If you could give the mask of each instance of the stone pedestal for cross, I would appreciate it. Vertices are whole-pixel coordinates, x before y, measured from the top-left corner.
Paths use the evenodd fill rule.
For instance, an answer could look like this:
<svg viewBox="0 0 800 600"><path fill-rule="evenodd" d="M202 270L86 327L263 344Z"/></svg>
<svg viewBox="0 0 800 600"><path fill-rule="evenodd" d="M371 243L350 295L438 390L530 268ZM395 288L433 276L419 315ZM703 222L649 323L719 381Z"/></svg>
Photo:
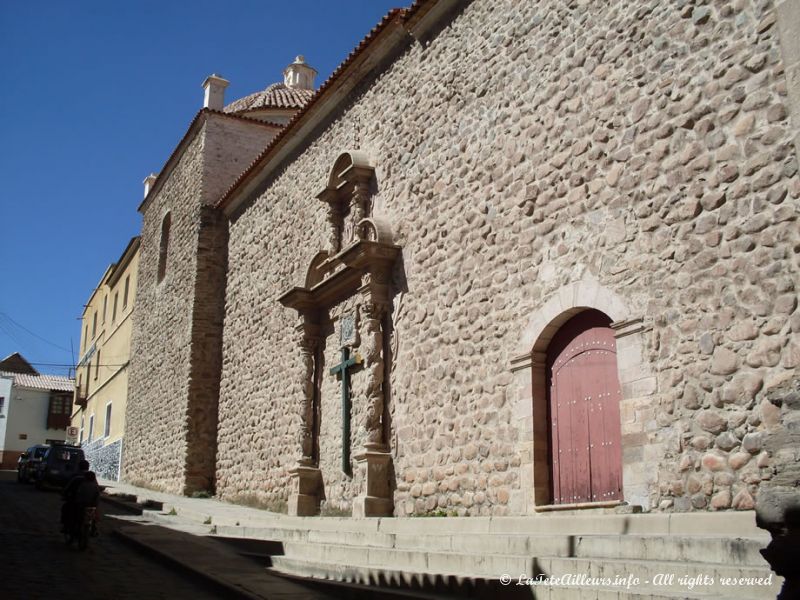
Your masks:
<svg viewBox="0 0 800 600"><path fill-rule="evenodd" d="M289 497L288 508L288 514L292 516L314 516L319 514L319 491L321 484L321 474L320 469L309 465L299 464L293 468L289 472L292 479L292 491Z"/></svg>
<svg viewBox="0 0 800 600"><path fill-rule="evenodd" d="M354 457L363 476L365 483L365 494L357 497L353 500L352 516L357 518L368 517L393 516L393 505L389 483L389 471L391 463L391 456L385 446L373 444L365 444L364 450Z"/></svg>

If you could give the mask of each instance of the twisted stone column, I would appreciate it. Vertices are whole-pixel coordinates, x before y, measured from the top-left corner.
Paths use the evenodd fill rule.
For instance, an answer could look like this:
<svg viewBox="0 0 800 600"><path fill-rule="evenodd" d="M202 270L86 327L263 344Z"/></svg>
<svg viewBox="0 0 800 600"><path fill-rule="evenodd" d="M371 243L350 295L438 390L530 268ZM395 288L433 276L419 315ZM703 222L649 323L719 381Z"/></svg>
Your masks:
<svg viewBox="0 0 800 600"><path fill-rule="evenodd" d="M289 472L292 482L292 491L289 498L289 515L306 516L319 514L319 489L321 481L321 474L319 468L315 466L314 453L314 412L316 397L315 379L318 351L321 341L319 335L319 327L305 317L303 323L297 328L299 335L299 347L302 367L300 371L301 405L300 409L301 425L297 434L299 455L296 464Z"/></svg>
<svg viewBox="0 0 800 600"><path fill-rule="evenodd" d="M301 360L303 367L301 371L301 388L303 393L302 398L303 404L301 408L301 428L299 433L300 463L313 464L314 454L314 430L315 376L317 357L317 350L319 346L319 338L311 336L304 332L300 342L300 348Z"/></svg>
<svg viewBox="0 0 800 600"><path fill-rule="evenodd" d="M391 467L391 456L385 443L383 415L384 414L386 357L384 351L384 339L383 328L389 305L388 273L382 270L364 277L361 291L363 300L362 305L361 351L366 379L366 416L364 421L365 441L363 451L355 457L365 481L365 489L353 502L353 517L390 516L393 512L392 492L390 483Z"/></svg>
<svg viewBox="0 0 800 600"><path fill-rule="evenodd" d="M351 213L353 217L353 221L356 227L365 218L370 215L369 198L370 198L369 187L369 182L360 179L355 181L353 190L353 194L351 202ZM361 239L364 237L362 231L356 231L354 237Z"/></svg>
<svg viewBox="0 0 800 600"><path fill-rule="evenodd" d="M341 213L335 205L331 204L329 207L328 216L329 229L328 244L330 249L328 254L332 256L338 253L342 247L342 226L343 226Z"/></svg>
<svg viewBox="0 0 800 600"><path fill-rule="evenodd" d="M385 361L383 354L383 339L382 324L385 313L385 307L375 304L366 304L364 312L361 349L366 380L366 399L367 403L366 416L364 423L367 443L378 446L384 443L383 434L384 386Z"/></svg>

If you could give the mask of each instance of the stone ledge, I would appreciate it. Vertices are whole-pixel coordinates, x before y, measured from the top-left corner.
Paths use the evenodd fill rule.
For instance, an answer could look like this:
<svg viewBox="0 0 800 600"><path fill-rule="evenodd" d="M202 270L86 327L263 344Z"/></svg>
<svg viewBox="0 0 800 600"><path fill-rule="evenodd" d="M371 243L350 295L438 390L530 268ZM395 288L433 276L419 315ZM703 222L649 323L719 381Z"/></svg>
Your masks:
<svg viewBox="0 0 800 600"><path fill-rule="evenodd" d="M607 501L603 502L590 502L582 503L560 504L554 504L537 506L533 507L536 512L545 512L571 510L599 509L612 508L621 505L623 501Z"/></svg>

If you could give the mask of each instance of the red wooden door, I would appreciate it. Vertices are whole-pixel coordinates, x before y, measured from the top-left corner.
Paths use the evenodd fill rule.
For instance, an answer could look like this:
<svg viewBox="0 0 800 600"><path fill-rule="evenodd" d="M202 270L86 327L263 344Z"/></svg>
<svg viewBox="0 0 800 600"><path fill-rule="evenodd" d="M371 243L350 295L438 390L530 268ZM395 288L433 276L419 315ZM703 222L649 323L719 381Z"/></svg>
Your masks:
<svg viewBox="0 0 800 600"><path fill-rule="evenodd" d="M617 373L616 346L609 318L599 311L589 310L581 313L569 320L555 335L549 346L547 354L547 367L551 426L550 433L552 497L555 504L568 504L582 502L597 502L622 499L620 411L621 390Z"/></svg>

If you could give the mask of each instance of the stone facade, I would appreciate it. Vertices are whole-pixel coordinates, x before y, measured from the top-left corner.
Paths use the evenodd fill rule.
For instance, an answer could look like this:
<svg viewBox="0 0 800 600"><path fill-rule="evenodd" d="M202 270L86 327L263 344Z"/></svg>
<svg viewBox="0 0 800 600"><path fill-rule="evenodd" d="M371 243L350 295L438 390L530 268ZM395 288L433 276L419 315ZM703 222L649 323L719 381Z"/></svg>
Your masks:
<svg viewBox="0 0 800 600"><path fill-rule="evenodd" d="M306 109L239 180L237 176L273 138L275 129L240 118L202 110L142 205L144 218L128 404L124 475L131 482L174 492L214 490L220 498L303 514L509 515L551 510L547 351L560 327L585 309L596 309L612 320L620 391L623 500L650 511L752 510L764 484L782 473L788 455L777 435L775 390L797 375L800 314L797 309L800 184L796 146L798 104L795 2L562 2L527 3L510 0L421 2L383 22Z"/></svg>
<svg viewBox="0 0 800 600"><path fill-rule="evenodd" d="M343 151L364 152L374 170L367 215L387 222L402 253L394 263L390 315L377 326L385 364L380 422L391 459L389 474L394 515L447 512L469 515L525 514L549 504L543 353L557 327L583 308L598 308L615 321L620 375L625 500L648 509L676 511L750 509L775 457L756 443L770 415L763 394L796 373L800 316L797 310L797 215L800 183L787 110L787 85L772 4L738 1L709 4L473 1L417 39L407 34L390 63L372 73L324 125L303 134L302 150L269 172L231 215L217 458L217 493L223 498L280 506L291 498L293 468L301 456L308 394L317 397L319 500L336 510L351 510L366 481L355 458L368 430L369 388L376 380L365 364L352 371L352 479L341 470L340 382L328 370L340 361L338 321L363 300L356 292L328 307L313 388L298 333L298 312L279 306L275 298L306 281L320 251L331 251L327 204L316 199Z"/></svg>
<svg viewBox="0 0 800 600"><path fill-rule="evenodd" d="M171 492L186 493L199 490L213 490L216 455L217 401L221 358L220 347L226 258L227 228L223 218L208 207L275 134L273 127L209 111L201 111L183 142L141 207L143 219L137 301L133 334L129 400L127 408L126 454L123 475L127 481ZM166 250L165 275L159 280L158 265L163 246ZM168 244L162 246L162 228L167 214L170 222Z"/></svg>

